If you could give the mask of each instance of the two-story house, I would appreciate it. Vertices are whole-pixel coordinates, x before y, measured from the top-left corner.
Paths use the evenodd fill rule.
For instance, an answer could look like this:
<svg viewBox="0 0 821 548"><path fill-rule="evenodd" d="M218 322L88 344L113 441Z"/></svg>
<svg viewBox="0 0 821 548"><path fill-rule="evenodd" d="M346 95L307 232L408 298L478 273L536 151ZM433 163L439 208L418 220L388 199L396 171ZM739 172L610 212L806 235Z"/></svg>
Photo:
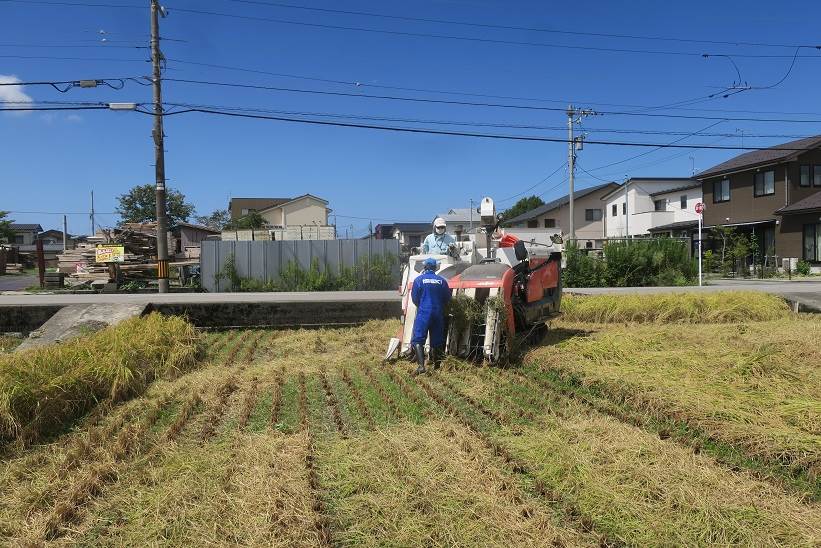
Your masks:
<svg viewBox="0 0 821 548"><path fill-rule="evenodd" d="M468 233L472 232L480 226L480 218L475 206L474 208L453 208L444 213L437 214L437 217L443 218L447 224L447 229L449 233L454 233L457 226L462 226L463 232Z"/></svg>
<svg viewBox="0 0 821 548"><path fill-rule="evenodd" d="M14 235L13 240L8 243L16 245L34 245L37 235L43 231L41 224L11 223L8 227L13 231Z"/></svg>
<svg viewBox="0 0 821 548"><path fill-rule="evenodd" d="M690 178L669 177L653 178L636 177L628 179L625 183L601 197L605 205L605 238L628 238L649 236L657 227L697 220L694 208L696 203L701 200L701 186L699 182Z"/></svg>
<svg viewBox="0 0 821 548"><path fill-rule="evenodd" d="M747 152L699 173L694 177L701 182L705 204L704 223L707 228L718 225L730 226L757 239L760 247L769 258L805 259L817 267L821 266L821 223L819 219L821 204L821 135L786 143L762 150Z"/></svg>
<svg viewBox="0 0 821 548"><path fill-rule="evenodd" d="M602 248L604 233L604 215L602 197L620 187L617 183L612 182L574 191L574 220L577 244L580 248L597 249ZM566 237L569 230L569 196L565 195L544 205L540 206L507 221L506 225L512 227L531 228L561 229Z"/></svg>
<svg viewBox="0 0 821 548"><path fill-rule="evenodd" d="M328 201L310 194L306 194L293 198L232 198L229 203L230 219L235 220L254 212L262 216L270 227L285 228L299 226L328 226L328 217L331 210L328 206Z"/></svg>

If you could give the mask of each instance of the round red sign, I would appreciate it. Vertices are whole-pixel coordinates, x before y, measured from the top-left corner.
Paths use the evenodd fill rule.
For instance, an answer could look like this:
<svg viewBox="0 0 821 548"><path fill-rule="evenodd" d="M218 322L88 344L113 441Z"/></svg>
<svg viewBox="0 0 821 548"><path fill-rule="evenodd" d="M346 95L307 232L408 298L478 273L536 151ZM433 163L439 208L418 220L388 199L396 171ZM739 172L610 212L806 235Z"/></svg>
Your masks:
<svg viewBox="0 0 821 548"><path fill-rule="evenodd" d="M704 204L700 202L698 203L696 203L695 208L696 213L701 214L702 214L705 208Z"/></svg>

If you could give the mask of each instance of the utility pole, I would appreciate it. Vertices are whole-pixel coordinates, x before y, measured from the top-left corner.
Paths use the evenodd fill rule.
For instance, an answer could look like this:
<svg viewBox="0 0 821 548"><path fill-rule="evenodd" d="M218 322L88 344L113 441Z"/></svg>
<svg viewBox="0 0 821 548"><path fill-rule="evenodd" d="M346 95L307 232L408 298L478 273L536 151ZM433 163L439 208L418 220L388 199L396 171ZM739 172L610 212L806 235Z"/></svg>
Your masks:
<svg viewBox="0 0 821 548"><path fill-rule="evenodd" d="M577 109L571 103L566 111L568 118L568 156L569 178L569 241L575 243L576 238L575 231L574 206L575 163L576 156L575 153L577 147L580 149L584 139L583 135L574 138L574 124L579 123L583 117L598 114L594 111L589 109Z"/></svg>
<svg viewBox="0 0 821 548"><path fill-rule="evenodd" d="M165 293L169 292L168 267L168 225L166 211L166 193L164 159L163 111L161 89L161 62L163 58L159 45L159 15L165 16L165 10L159 5L158 0L150 0L151 10L151 54L153 70L152 78L153 86L154 116L153 137L155 148L156 209L157 225L157 261L158 293Z"/></svg>
<svg viewBox="0 0 821 548"><path fill-rule="evenodd" d="M63 215L63 251L65 252L67 249L67 216Z"/></svg>
<svg viewBox="0 0 821 548"><path fill-rule="evenodd" d="M95 234L95 223L94 200L94 194L92 189L91 194L91 206L90 215L91 229L90 236L94 236Z"/></svg>

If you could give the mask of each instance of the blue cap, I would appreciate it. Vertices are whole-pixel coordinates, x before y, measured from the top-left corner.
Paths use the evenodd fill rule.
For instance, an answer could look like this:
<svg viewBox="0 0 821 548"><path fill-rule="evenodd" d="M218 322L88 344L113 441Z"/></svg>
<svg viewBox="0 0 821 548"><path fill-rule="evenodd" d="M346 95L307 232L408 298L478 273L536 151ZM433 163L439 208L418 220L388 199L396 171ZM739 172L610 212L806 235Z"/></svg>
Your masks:
<svg viewBox="0 0 821 548"><path fill-rule="evenodd" d="M424 267L428 269L436 269L438 265L438 263L435 258L428 257L423 263Z"/></svg>

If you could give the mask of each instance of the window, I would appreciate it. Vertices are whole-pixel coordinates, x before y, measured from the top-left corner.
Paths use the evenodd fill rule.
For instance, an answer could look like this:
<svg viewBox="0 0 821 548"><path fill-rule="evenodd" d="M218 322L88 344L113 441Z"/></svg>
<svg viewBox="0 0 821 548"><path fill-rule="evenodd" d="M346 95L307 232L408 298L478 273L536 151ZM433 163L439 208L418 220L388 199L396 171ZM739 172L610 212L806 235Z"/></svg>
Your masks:
<svg viewBox="0 0 821 548"><path fill-rule="evenodd" d="M613 217L616 217L618 213L618 208L617 204L613 204L611 208L611 212Z"/></svg>
<svg viewBox="0 0 821 548"><path fill-rule="evenodd" d="M774 171L770 170L770 171L755 173L754 180L754 196L759 197L774 194Z"/></svg>
<svg viewBox="0 0 821 548"><path fill-rule="evenodd" d="M241 211L241 215L244 216L249 214L249 209L245 208L242 208Z"/></svg>
<svg viewBox="0 0 821 548"><path fill-rule="evenodd" d="M821 224L806 224L803 228L803 258L808 261L816 262L821 261Z"/></svg>
<svg viewBox="0 0 821 548"><path fill-rule="evenodd" d="M585 209L585 221L602 221L602 209Z"/></svg>
<svg viewBox="0 0 821 548"><path fill-rule="evenodd" d="M666 211L667 207L667 199L662 199L658 200L654 200L654 207L655 211Z"/></svg>
<svg viewBox="0 0 821 548"><path fill-rule="evenodd" d="M24 240L25 241L24 235L14 235L14 243L17 244L24 244Z"/></svg>
<svg viewBox="0 0 821 548"><path fill-rule="evenodd" d="M622 205L622 214L625 215L627 214L627 204L625 201Z"/></svg>
<svg viewBox="0 0 821 548"><path fill-rule="evenodd" d="M713 184L713 202L715 203L729 201L730 199L730 180L726 178L720 181L715 181Z"/></svg>
<svg viewBox="0 0 821 548"><path fill-rule="evenodd" d="M801 187L809 187L811 183L810 182L810 171L811 165L800 165L800 181L799 183Z"/></svg>
<svg viewBox="0 0 821 548"><path fill-rule="evenodd" d="M538 228L538 221L536 220L528 220L527 223L527 228Z"/></svg>
<svg viewBox="0 0 821 548"><path fill-rule="evenodd" d="M556 224L556 223L555 219L551 218L548 218L544 219L544 228L555 228Z"/></svg>
<svg viewBox="0 0 821 548"><path fill-rule="evenodd" d="M821 165L814 165L813 168L814 175L813 180L813 185L817 187L821 187Z"/></svg>
<svg viewBox="0 0 821 548"><path fill-rule="evenodd" d="M687 195L681 195L680 198L680 209L685 210L687 209Z"/></svg>
<svg viewBox="0 0 821 548"><path fill-rule="evenodd" d="M587 241L585 245L585 248L588 249L593 249L593 242L589 241Z"/></svg>
<svg viewBox="0 0 821 548"><path fill-rule="evenodd" d="M765 257L774 257L775 253L775 228L771 226L763 228L763 249ZM767 263L771 265L771 261Z"/></svg>

